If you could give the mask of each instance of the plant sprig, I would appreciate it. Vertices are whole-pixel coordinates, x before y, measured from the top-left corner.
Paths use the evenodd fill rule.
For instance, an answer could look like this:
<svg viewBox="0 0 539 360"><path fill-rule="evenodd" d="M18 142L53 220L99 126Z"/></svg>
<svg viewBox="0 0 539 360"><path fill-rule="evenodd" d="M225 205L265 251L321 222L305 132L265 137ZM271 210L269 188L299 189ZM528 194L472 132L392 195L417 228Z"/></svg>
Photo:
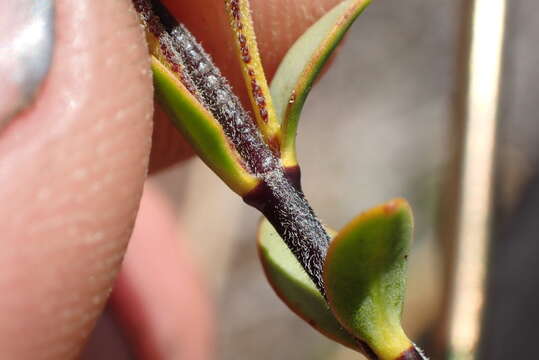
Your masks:
<svg viewBox="0 0 539 360"><path fill-rule="evenodd" d="M324 227L313 211L302 192L295 146L296 131L303 104L315 78L354 20L368 4L368 0L344 0L311 27L291 48L281 64L270 87L266 81L258 49L248 0L224 0L223 10L228 16L237 56L251 103L251 112L246 111L209 55L186 28L175 20L158 0L132 0L147 36L157 97L168 110L177 127L191 143L199 156L235 192L264 215L258 234L259 254L268 279L277 293L290 308L315 328L331 338L364 354L373 360L426 359L404 333L400 325L407 259L412 239L412 211L404 200L398 199L370 210L352 221L338 233Z"/></svg>

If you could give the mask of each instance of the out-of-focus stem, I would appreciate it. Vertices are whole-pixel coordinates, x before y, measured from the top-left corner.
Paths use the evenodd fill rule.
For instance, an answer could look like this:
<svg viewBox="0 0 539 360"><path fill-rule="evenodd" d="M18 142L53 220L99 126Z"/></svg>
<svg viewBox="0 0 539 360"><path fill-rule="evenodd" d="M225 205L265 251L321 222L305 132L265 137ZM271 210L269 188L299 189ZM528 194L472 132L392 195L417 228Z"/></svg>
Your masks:
<svg viewBox="0 0 539 360"><path fill-rule="evenodd" d="M453 182L443 191L451 194L450 210L445 213L442 233L449 247L449 274L447 284L445 320L442 331L443 352L451 359L466 360L477 359L477 349L481 331L482 316L485 299L485 282L487 269L492 203L491 199L493 184L494 163L496 148L496 133L500 94L506 12L506 0L473 0L465 3L470 7L465 7L466 27L462 42L463 50L461 63L456 131L457 163L452 174Z"/></svg>

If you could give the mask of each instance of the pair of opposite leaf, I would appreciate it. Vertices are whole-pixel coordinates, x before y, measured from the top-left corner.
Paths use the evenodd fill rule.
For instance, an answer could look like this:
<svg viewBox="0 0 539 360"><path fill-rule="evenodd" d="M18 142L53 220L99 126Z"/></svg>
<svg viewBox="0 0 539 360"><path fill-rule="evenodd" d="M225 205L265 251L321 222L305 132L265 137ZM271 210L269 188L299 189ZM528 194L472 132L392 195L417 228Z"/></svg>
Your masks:
<svg viewBox="0 0 539 360"><path fill-rule="evenodd" d="M225 0L223 9L228 15L239 61L252 107L252 115L246 111L208 55L184 26L177 23L158 0L132 0L147 34L157 98L166 108L177 126L206 164L234 191L264 214L258 233L259 254L267 277L277 294L297 314L322 333L340 343L361 352L371 359L424 359L423 355L405 335L400 324L405 284L407 258L411 243L413 222L410 208L404 200L397 199L368 211L355 219L337 233L322 226L302 193L295 146L297 125L305 99L317 75L356 17L364 10L370 0L346 0L337 5L304 33L287 53L269 87L265 78L253 28L248 0Z"/></svg>

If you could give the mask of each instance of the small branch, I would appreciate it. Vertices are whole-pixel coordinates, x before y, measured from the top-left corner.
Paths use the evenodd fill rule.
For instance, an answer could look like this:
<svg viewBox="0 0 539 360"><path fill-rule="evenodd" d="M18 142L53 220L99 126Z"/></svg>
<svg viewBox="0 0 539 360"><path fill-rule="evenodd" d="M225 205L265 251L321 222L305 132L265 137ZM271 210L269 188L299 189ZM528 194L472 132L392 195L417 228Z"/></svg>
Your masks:
<svg viewBox="0 0 539 360"><path fill-rule="evenodd" d="M158 39L160 48L171 68L176 71L180 79L205 108L209 110L222 127L225 134L243 162L244 167L260 179L260 184L243 198L247 203L260 210L272 224L320 291L325 296L322 274L323 264L329 244L329 236L315 215L300 188L299 177L288 176L295 172L299 174L298 170L285 171L279 158L264 141L260 132L251 116L242 106L239 100L232 90L226 78L222 76L210 57L187 29L176 21L157 0L134 0L134 4L147 30Z"/></svg>

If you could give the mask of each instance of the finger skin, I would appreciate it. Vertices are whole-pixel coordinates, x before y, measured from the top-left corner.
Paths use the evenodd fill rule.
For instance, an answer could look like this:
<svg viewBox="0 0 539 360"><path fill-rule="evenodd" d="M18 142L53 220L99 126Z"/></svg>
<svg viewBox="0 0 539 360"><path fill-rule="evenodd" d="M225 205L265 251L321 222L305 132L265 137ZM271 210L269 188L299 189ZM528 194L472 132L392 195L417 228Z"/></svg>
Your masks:
<svg viewBox="0 0 539 360"><path fill-rule="evenodd" d="M150 184L146 185L139 214L131 241L111 299L116 314L139 358L146 360L173 360L177 359L196 360L208 360L213 358L213 315L208 295L189 255L190 253L177 229L177 222L164 198Z"/></svg>
<svg viewBox="0 0 539 360"><path fill-rule="evenodd" d="M102 308L111 288L132 229L146 172L151 137L152 97L151 77L143 37L129 0L58 0L56 6L56 43L52 67L40 95L32 107L9 124L0 135L0 288L0 346L2 359L33 360L75 358Z"/></svg>
<svg viewBox="0 0 539 360"><path fill-rule="evenodd" d="M342 0L297 1L283 0L251 0L254 25L264 68L269 82L275 73L280 62L290 47L305 30L330 9ZM224 9L224 2L220 0L201 0L193 1L163 0L164 4L173 12L180 22L184 23L203 45L222 72L230 81L235 91L243 101L244 105L248 105L248 99L245 90L240 69L236 59L236 53ZM189 147L173 127L162 111L157 111L155 118L154 148L150 168L152 172L165 168L178 161L186 158L191 152L186 151Z"/></svg>

